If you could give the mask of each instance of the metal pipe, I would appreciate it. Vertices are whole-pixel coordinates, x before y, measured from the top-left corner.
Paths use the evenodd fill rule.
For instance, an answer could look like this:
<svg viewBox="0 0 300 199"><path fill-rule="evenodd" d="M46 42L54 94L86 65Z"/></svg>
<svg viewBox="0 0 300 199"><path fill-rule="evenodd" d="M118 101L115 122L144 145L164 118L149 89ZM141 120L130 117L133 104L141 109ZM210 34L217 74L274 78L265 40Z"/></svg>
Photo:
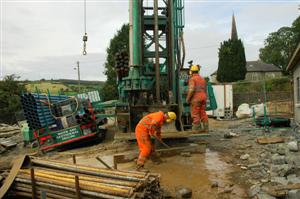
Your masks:
<svg viewBox="0 0 300 199"><path fill-rule="evenodd" d="M173 0L168 0L167 5L168 9L167 10L168 25L167 38L168 44L167 42L168 56L168 78L169 76L168 81L169 79L168 89L172 91L173 95L173 101L176 102L176 99L174 99L174 96L178 95L179 92L176 92L176 88L174 86L174 81L176 77L173 72L174 72L176 65L175 66L174 47L174 39L173 12L173 4L174 4Z"/></svg>
<svg viewBox="0 0 300 199"><path fill-rule="evenodd" d="M96 157L96 159L100 162L108 169L112 170L112 168L107 164L99 157Z"/></svg>
<svg viewBox="0 0 300 199"><path fill-rule="evenodd" d="M158 0L154 0L154 32L155 50L155 73L156 81L155 79L156 85L156 101L159 105L161 103L160 96L160 70L159 55L159 51L158 28Z"/></svg>
<svg viewBox="0 0 300 199"><path fill-rule="evenodd" d="M139 183L122 180L117 180L106 178L97 177L87 176L80 174L79 175L77 174L79 176L80 180L85 180L89 181L102 183L107 184L118 185L128 187L136 187L140 184ZM61 177L66 178L74 178L75 173L69 174L71 173L65 173L57 172L55 169L54 171L44 170L37 168L39 169L35 169L37 173L38 172L47 174ZM20 170L21 174L23 171L24 170Z"/></svg>
<svg viewBox="0 0 300 199"><path fill-rule="evenodd" d="M39 186L36 186L37 192L38 195L40 191L43 191L47 193L50 193L66 197L73 198L74 198L74 192L70 191L56 189L50 188L51 189ZM32 187L28 184L23 183L19 182L15 182L13 187L15 188L16 187L24 188L28 190L32 189L30 188Z"/></svg>
<svg viewBox="0 0 300 199"><path fill-rule="evenodd" d="M110 186L103 184L92 182L82 180L81 179L80 184L81 189L86 190L103 193L112 195L123 196L128 197L132 195L133 191L132 189L128 188L121 188L114 186ZM36 174L36 181L44 182L52 184L60 185L68 187L74 187L75 183L75 179L64 178L43 174ZM29 175L23 174L21 175L16 176L20 178L30 179Z"/></svg>
<svg viewBox="0 0 300 199"><path fill-rule="evenodd" d="M44 160L32 159L32 163L38 165L50 168L57 168L62 170L78 172L79 173L83 173L112 178L118 179L122 179L134 181L139 181L144 178L146 174L141 172L140 174L128 173L124 171L120 171L103 169L100 168L90 167L79 165L75 165L58 162L48 161Z"/></svg>
<svg viewBox="0 0 300 199"><path fill-rule="evenodd" d="M53 194L55 193L49 193L47 190L45 196L46 194L47 198L60 199L73 199L73 197L68 197L65 195ZM29 191L31 190L23 187L18 186L14 186L13 190L14 188L14 190L28 193L32 193ZM41 195L42 195L42 191L41 190L37 190L36 192L36 196L38 196L38 198L42 198Z"/></svg>
<svg viewBox="0 0 300 199"><path fill-rule="evenodd" d="M133 1L129 1L129 66L132 66L133 64Z"/></svg>
<svg viewBox="0 0 300 199"><path fill-rule="evenodd" d="M22 198L31 198L31 193L21 191L17 191L17 190L13 192L13 196L17 196L19 199L21 195ZM49 197L46 199L54 199L56 198Z"/></svg>
<svg viewBox="0 0 300 199"><path fill-rule="evenodd" d="M81 193L85 195L97 197L109 199L125 199L129 197L121 197L113 195L105 194L92 191L82 190L80 190L80 194ZM61 189L63 190L75 192L75 188L63 186L61 185L52 184L45 182L41 182L37 181L36 184L39 186L48 187L57 189ZM15 180L17 182L25 183L27 184L31 184L31 182L30 180L17 177Z"/></svg>
<svg viewBox="0 0 300 199"><path fill-rule="evenodd" d="M133 48L133 56L132 61L133 66L140 66L141 64L141 59L140 55L141 51L141 13L141 8L140 3L141 5L141 0L132 0L132 15L131 13L132 19L132 26L133 30L132 35L133 42L132 40Z"/></svg>

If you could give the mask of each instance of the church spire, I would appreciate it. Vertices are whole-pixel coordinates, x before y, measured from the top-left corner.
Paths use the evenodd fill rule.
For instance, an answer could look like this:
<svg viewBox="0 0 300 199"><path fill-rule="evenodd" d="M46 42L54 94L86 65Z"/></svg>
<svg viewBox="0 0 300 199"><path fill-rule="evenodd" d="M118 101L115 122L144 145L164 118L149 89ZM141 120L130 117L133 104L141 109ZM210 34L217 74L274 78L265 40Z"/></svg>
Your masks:
<svg viewBox="0 0 300 199"><path fill-rule="evenodd" d="M233 12L232 19L232 25L231 36L231 40L237 40L238 39L238 35L236 25L234 13Z"/></svg>

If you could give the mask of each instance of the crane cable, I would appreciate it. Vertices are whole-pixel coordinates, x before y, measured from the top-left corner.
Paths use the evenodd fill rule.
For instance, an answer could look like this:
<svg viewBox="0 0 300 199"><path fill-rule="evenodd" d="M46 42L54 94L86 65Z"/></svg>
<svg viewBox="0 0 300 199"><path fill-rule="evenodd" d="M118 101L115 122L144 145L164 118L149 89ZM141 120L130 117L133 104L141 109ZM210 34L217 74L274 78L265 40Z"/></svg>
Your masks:
<svg viewBox="0 0 300 199"><path fill-rule="evenodd" d="M87 55L86 48L86 43L88 39L86 28L86 0L84 0L84 31L85 33L83 37L83 43L84 41L83 46L83 55Z"/></svg>

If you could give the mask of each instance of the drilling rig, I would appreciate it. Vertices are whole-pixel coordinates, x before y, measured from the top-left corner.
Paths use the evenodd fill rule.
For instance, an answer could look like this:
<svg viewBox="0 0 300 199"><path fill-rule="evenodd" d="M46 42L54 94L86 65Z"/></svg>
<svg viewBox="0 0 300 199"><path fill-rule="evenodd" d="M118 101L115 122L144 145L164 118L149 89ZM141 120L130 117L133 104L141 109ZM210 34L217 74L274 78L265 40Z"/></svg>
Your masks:
<svg viewBox="0 0 300 199"><path fill-rule="evenodd" d="M151 1L143 0L130 0L129 11L130 15L129 48L129 70L121 72L117 72L117 76L119 96L119 111L116 111L117 121L126 126L126 131L134 131L134 128L141 118L147 113L157 111L173 111L177 113L178 117L175 126L177 130L188 130L191 126L191 119L189 111L189 105L185 103L185 99L187 88L187 81L189 77L189 68L184 68L183 65L185 56L185 52L183 36L184 20L184 0L155 0ZM210 84L208 84L208 102L207 110L217 109L212 89Z"/></svg>

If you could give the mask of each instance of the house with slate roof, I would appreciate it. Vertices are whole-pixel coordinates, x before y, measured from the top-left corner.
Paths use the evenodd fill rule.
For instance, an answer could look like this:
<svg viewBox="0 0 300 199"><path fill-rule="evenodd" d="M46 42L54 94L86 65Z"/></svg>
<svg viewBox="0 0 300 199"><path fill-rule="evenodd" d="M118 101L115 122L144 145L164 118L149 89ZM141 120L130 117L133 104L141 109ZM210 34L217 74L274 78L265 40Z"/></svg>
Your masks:
<svg viewBox="0 0 300 199"><path fill-rule="evenodd" d="M248 61L246 62L246 66L247 72L245 78L246 81L256 81L270 79L274 78L278 78L282 76L282 70L278 67L272 64L268 64L259 60L257 61ZM211 82L216 83L217 83L217 71L216 71L210 75Z"/></svg>

